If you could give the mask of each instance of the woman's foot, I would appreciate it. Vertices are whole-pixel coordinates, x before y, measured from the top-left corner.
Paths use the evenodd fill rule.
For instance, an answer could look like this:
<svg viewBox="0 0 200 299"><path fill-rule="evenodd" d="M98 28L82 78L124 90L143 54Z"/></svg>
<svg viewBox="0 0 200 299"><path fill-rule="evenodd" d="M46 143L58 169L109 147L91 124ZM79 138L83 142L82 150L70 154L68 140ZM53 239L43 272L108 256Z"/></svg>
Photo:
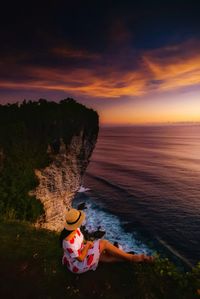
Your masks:
<svg viewBox="0 0 200 299"><path fill-rule="evenodd" d="M148 256L144 254L132 254L131 261L132 262L145 262L150 263L154 262L155 258L152 256Z"/></svg>
<svg viewBox="0 0 200 299"><path fill-rule="evenodd" d="M145 262L150 263L154 262L155 258L156 257L150 256L145 256L144 261Z"/></svg>

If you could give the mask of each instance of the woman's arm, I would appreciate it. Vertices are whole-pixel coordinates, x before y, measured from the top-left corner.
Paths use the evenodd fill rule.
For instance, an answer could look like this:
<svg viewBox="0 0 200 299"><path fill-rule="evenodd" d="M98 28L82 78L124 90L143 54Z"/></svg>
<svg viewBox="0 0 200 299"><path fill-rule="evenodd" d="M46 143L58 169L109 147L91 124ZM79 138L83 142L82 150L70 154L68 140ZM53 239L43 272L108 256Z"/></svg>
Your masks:
<svg viewBox="0 0 200 299"><path fill-rule="evenodd" d="M81 252L81 254L76 258L80 261L83 261L86 256L89 249L93 246L93 242L89 241L87 241L86 245L84 247Z"/></svg>

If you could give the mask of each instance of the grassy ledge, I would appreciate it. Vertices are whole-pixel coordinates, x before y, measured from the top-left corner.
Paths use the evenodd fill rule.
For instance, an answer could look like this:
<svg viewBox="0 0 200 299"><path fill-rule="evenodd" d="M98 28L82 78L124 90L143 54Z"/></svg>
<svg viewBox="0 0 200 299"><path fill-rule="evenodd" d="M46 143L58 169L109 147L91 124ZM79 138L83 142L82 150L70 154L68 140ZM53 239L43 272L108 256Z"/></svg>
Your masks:
<svg viewBox="0 0 200 299"><path fill-rule="evenodd" d="M137 264L131 265L127 263L104 264L100 263L96 271L89 271L83 274L73 274L63 267L61 263L62 250L59 246L58 239L58 234L47 230L34 228L29 222L10 221L8 222L0 221L0 240L1 244L0 249L0 273L1 277L0 284L0 298L105 298L114 299L132 298L143 299L166 298L187 299L200 298L198 294L198 288L200 288L200 263L196 265L191 272L181 272L167 259L156 258L156 262L152 265L144 264Z"/></svg>

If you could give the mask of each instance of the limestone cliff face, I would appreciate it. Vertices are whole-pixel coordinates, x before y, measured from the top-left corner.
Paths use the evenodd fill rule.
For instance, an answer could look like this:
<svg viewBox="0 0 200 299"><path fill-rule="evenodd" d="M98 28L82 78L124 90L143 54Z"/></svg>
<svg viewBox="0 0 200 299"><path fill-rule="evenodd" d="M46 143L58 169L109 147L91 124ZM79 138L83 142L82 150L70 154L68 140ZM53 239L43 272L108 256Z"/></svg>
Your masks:
<svg viewBox="0 0 200 299"><path fill-rule="evenodd" d="M43 203L45 214L41 216L35 225L38 227L46 228L51 230L60 231L63 227L65 219L65 212L67 207L71 206L73 198L80 187L82 181L82 177L90 160L89 160L96 143L98 131L92 135L88 136L86 132L82 129L79 134L72 137L70 144L66 146L63 140L60 138L59 153L54 154L49 144L48 149L48 153L52 159L52 163L44 169L35 169L35 173L39 181L39 184L36 189L29 192L30 195L34 195Z"/></svg>

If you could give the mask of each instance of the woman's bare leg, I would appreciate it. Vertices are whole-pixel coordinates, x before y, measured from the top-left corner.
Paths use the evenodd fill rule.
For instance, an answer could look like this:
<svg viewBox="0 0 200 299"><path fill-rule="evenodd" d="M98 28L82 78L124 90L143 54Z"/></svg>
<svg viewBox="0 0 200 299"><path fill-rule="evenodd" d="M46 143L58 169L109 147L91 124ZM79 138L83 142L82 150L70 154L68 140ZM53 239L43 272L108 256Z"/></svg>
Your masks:
<svg viewBox="0 0 200 299"><path fill-rule="evenodd" d="M99 261L102 262L123 262L124 260L124 259L120 257L116 257L111 255L107 252L104 250L103 252L102 250Z"/></svg>
<svg viewBox="0 0 200 299"><path fill-rule="evenodd" d="M124 260L128 260L130 261L132 260L132 256L134 255L127 253L124 251L115 246L107 240L100 240L100 252L105 252L105 251L109 253L111 255L115 257L120 258Z"/></svg>
<svg viewBox="0 0 200 299"><path fill-rule="evenodd" d="M121 259L133 262L140 262L142 261L151 262L155 259L153 257L147 256L143 254L131 254L124 251L118 248L111 243L107 240L103 239L104 240L100 240L100 253L105 252L107 252L114 257L121 258Z"/></svg>

